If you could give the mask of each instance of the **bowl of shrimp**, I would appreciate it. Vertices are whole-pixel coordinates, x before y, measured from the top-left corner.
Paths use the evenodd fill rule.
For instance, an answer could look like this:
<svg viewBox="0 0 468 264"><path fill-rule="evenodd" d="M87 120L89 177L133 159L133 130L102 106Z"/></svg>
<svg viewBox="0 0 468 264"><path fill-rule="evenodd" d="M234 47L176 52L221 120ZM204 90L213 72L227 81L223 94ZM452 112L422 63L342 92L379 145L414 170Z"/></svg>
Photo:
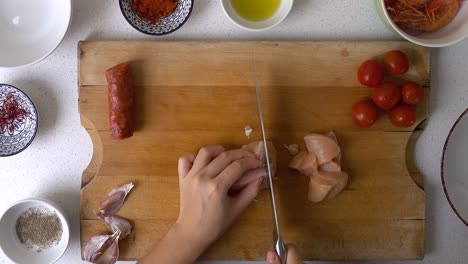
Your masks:
<svg viewBox="0 0 468 264"><path fill-rule="evenodd" d="M375 0L376 9L385 25L396 34L409 41L422 46L431 47L443 47L452 45L457 43L468 37L468 0Z"/></svg>

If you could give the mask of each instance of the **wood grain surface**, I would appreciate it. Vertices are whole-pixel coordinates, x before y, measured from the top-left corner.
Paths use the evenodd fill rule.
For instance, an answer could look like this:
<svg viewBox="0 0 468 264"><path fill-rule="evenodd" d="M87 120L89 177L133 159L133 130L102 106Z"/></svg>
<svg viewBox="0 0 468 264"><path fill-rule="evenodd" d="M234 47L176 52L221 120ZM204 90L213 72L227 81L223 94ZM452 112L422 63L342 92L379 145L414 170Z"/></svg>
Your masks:
<svg viewBox="0 0 468 264"><path fill-rule="evenodd" d="M96 216L97 206L110 190L131 181L135 187L119 214L133 221L134 232L121 243L121 260L139 259L162 237L175 221L179 208L177 158L188 152L196 152L200 147L211 144L221 144L228 148L237 148L261 137L253 84L254 67L261 90L267 138L273 141L278 151L278 168L276 186L280 225L285 240L297 244L305 260L419 259L424 257L425 197L422 177L414 166L413 147L428 114L428 100L417 106L417 123L412 127L404 129L394 127L383 113L378 122L370 129L360 129L351 122L351 107L358 100L369 97L371 90L358 84L356 73L359 63L370 58L381 59L384 52L401 48L410 58L410 71L395 81L411 80L424 84L429 94L430 78L430 50L404 42L200 42L124 41L118 42L80 42L78 46L79 104L82 125L86 128L94 144L93 159L83 174L81 197L81 246L93 235L109 232ZM308 179L287 168L290 157L281 144L297 143L304 149L303 136L311 132L324 132L335 130L343 153L343 167L350 175L349 185L337 198L320 204L307 201ZM268 193L264 190L224 237L203 255L202 259L231 260L264 260L266 251L273 247L273 221ZM105 70L119 63L131 61L135 86L136 114L136 130L132 138L122 141L112 140L109 135ZM243 135L245 125L253 126L254 132L249 140Z"/></svg>

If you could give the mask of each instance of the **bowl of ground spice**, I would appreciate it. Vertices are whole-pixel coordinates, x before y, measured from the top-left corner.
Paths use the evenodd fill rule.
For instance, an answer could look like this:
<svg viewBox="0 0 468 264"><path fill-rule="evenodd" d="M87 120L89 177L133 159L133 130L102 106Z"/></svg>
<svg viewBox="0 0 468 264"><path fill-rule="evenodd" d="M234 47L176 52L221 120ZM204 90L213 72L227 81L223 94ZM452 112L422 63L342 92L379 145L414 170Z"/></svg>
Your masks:
<svg viewBox="0 0 468 264"><path fill-rule="evenodd" d="M4 213L0 219L0 247L6 256L12 261L19 264L28 264L32 263L39 264L47 264L54 263L59 260L64 253L68 245L69 239L69 226L63 211L56 205L53 202L42 199L25 199L15 203Z"/></svg>
<svg viewBox="0 0 468 264"><path fill-rule="evenodd" d="M143 33L150 35L165 35L174 32L184 25L188 19L192 11L194 3L194 0L119 0L120 8L124 17L131 26Z"/></svg>

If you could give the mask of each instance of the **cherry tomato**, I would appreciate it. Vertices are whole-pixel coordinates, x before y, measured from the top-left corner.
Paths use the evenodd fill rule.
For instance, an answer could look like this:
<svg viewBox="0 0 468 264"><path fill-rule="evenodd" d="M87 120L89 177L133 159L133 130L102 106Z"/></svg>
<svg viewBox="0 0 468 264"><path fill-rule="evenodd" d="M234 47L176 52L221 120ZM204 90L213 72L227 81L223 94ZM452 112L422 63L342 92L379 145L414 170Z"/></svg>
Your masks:
<svg viewBox="0 0 468 264"><path fill-rule="evenodd" d="M385 82L383 83L373 90L371 97L375 104L379 107L384 110L389 110L396 106L399 103L401 96L400 88L396 85L390 82Z"/></svg>
<svg viewBox="0 0 468 264"><path fill-rule="evenodd" d="M393 125L397 126L398 127L409 127L413 125L415 123L416 119L416 113L414 109L410 106L405 104L401 104L389 111L389 118Z"/></svg>
<svg viewBox="0 0 468 264"><path fill-rule="evenodd" d="M374 60L367 60L361 64L358 70L358 79L360 83L366 86L371 87L375 87L379 85L382 81L384 76L383 66Z"/></svg>
<svg viewBox="0 0 468 264"><path fill-rule="evenodd" d="M421 85L418 84L414 82L406 82L402 87L402 99L404 103L408 104L413 105L417 104L424 99L425 93L425 92Z"/></svg>
<svg viewBox="0 0 468 264"><path fill-rule="evenodd" d="M367 128L373 125L376 121L378 117L378 108L370 101L360 101L353 106L352 111L352 117L355 123L359 126L365 128Z"/></svg>
<svg viewBox="0 0 468 264"><path fill-rule="evenodd" d="M409 67L408 59L406 55L402 52L398 50L393 50L386 53L385 52L384 59L384 65L387 72L391 75L397 75L406 73Z"/></svg>

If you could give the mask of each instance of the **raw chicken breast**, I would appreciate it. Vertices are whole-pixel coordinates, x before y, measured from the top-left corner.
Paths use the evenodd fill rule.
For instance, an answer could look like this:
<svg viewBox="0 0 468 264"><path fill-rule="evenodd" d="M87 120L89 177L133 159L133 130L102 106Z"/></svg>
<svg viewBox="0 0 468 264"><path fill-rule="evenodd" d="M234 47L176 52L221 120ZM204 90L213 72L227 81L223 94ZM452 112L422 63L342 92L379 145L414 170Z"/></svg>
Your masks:
<svg viewBox="0 0 468 264"><path fill-rule="evenodd" d="M264 148L263 141L256 141L243 146L241 147L255 154L259 158L262 163L262 167L265 168L253 170L247 173L238 181L234 184L233 189L240 189L242 188L253 180L257 178L263 172L265 178L264 179L261 185L261 188L267 188L269 187L266 169L266 163L265 152ZM277 161L276 149L271 141L267 141L268 152L269 152L270 167L273 178L276 173L277 165L276 161Z"/></svg>
<svg viewBox="0 0 468 264"><path fill-rule="evenodd" d="M308 151L315 154L319 165L329 162L340 155L340 149L337 143L334 139L327 135L315 134L310 134L303 137ZM333 135L334 137L334 132Z"/></svg>

